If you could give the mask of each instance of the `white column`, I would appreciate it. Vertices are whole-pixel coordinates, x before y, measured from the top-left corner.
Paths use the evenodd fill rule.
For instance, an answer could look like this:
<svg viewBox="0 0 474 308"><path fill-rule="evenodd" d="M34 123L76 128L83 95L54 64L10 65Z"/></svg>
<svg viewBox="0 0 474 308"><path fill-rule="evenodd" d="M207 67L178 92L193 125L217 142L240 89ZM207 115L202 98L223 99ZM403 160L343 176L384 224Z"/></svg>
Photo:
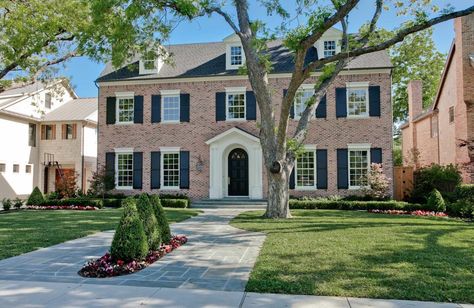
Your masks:
<svg viewBox="0 0 474 308"><path fill-rule="evenodd" d="M220 180L222 176L222 172L221 167L222 165L220 152L218 146L212 145L210 149L210 161L209 184L210 185L209 192L209 199L218 199L222 198L222 190Z"/></svg>
<svg viewBox="0 0 474 308"><path fill-rule="evenodd" d="M250 199L262 199L263 195L262 190L262 153L260 145L256 145L251 148L252 153L251 154L250 175Z"/></svg>

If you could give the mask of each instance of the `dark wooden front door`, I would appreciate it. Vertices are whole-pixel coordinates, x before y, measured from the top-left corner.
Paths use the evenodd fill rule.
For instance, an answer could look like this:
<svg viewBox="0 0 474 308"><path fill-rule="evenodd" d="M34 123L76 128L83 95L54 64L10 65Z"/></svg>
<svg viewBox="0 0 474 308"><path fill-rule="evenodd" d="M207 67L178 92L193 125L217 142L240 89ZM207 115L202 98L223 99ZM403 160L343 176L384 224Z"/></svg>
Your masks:
<svg viewBox="0 0 474 308"><path fill-rule="evenodd" d="M228 174L229 176L228 193L229 196L248 196L248 156L246 152L242 149L235 149L230 152L228 159Z"/></svg>

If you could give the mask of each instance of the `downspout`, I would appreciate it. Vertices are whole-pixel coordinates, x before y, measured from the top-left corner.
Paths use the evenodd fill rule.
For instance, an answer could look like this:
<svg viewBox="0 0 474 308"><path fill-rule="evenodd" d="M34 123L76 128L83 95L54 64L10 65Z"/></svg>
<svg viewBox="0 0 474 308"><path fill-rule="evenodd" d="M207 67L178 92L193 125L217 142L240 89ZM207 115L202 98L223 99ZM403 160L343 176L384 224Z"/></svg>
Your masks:
<svg viewBox="0 0 474 308"><path fill-rule="evenodd" d="M440 164L440 128L439 115L439 111L438 109L434 110L436 111L437 125L437 156L438 164Z"/></svg>
<svg viewBox="0 0 474 308"><path fill-rule="evenodd" d="M82 191L85 195L85 178L84 174L85 168L84 147L84 139L85 125L86 124L82 123L81 140L81 185Z"/></svg>

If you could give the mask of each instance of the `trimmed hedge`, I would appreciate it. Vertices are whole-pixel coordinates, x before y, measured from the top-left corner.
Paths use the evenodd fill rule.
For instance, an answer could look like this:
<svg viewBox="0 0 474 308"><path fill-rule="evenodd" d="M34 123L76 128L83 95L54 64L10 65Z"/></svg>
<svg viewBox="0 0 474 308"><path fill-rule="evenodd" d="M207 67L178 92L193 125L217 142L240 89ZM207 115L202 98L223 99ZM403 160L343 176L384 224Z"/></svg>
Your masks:
<svg viewBox="0 0 474 308"><path fill-rule="evenodd" d="M29 197L26 204L29 205L43 205L41 204L45 201L43 195L39 189L38 187L35 187Z"/></svg>
<svg viewBox="0 0 474 308"><path fill-rule="evenodd" d="M91 206L99 208L103 208L103 204L102 200L94 199L90 199L86 197L79 197L77 198L72 198L57 200L46 200L44 201L40 204L38 205L45 206L74 206L72 205L79 206Z"/></svg>
<svg viewBox="0 0 474 308"><path fill-rule="evenodd" d="M170 242L172 237L168 221L163 207L162 207L160 199L158 195L153 195L149 197L152 205L153 211L159 226L162 242L166 243Z"/></svg>
<svg viewBox="0 0 474 308"><path fill-rule="evenodd" d="M109 199L105 198L107 199L94 199L92 200L97 200L101 201L104 207L119 208L121 207L124 200L124 199L119 198L115 199L111 198Z"/></svg>
<svg viewBox="0 0 474 308"><path fill-rule="evenodd" d="M427 207L433 211L439 212L443 212L446 211L446 204L440 192L436 189L434 189L430 194L428 197L427 202Z"/></svg>
<svg viewBox="0 0 474 308"><path fill-rule="evenodd" d="M178 208L187 208L189 205L189 203L187 199L161 199L161 203L163 207Z"/></svg>
<svg viewBox="0 0 474 308"><path fill-rule="evenodd" d="M338 200L334 201L330 200L290 200L289 205L290 209L326 209L349 210L404 210L409 211L424 210L428 210L427 205L414 204L392 200L388 201L354 201Z"/></svg>
<svg viewBox="0 0 474 308"><path fill-rule="evenodd" d="M147 194L143 193L136 200L136 205L138 212L140 218L143 224L143 226L147 239L148 245L150 250L158 250L160 246L161 242L161 236L159 226L153 210L152 205L149 198Z"/></svg>

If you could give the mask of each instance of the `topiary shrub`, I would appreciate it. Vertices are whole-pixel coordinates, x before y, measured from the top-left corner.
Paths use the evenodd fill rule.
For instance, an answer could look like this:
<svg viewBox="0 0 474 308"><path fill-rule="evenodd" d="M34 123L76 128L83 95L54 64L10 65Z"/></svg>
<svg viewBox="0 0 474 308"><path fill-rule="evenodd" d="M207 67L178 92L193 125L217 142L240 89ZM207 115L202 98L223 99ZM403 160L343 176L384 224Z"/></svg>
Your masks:
<svg viewBox="0 0 474 308"><path fill-rule="evenodd" d="M27 201L27 205L40 205L44 202L44 198L42 193L41 192L38 187L35 187L29 197Z"/></svg>
<svg viewBox="0 0 474 308"><path fill-rule="evenodd" d="M442 195L441 194L437 189L434 189L430 194L427 200L427 205L430 210L437 212L442 212L446 211L446 205Z"/></svg>
<svg viewBox="0 0 474 308"><path fill-rule="evenodd" d="M126 262L134 260L140 260L144 259L148 252L148 245L146 235L135 204L135 200L131 199L127 199L124 203L124 208L123 213L113 239L111 247L111 256L116 260L122 260Z"/></svg>
<svg viewBox="0 0 474 308"><path fill-rule="evenodd" d="M163 207L162 207L160 199L158 195L152 195L150 198L153 210L159 226L161 236L161 240L165 243L169 243L171 239L171 233L168 221Z"/></svg>
<svg viewBox="0 0 474 308"><path fill-rule="evenodd" d="M143 224L143 226L147 239L149 249L154 250L158 250L160 246L161 242L161 236L157 220L154 214L152 206L149 197L145 194L141 194L136 200L136 204L139 216Z"/></svg>

